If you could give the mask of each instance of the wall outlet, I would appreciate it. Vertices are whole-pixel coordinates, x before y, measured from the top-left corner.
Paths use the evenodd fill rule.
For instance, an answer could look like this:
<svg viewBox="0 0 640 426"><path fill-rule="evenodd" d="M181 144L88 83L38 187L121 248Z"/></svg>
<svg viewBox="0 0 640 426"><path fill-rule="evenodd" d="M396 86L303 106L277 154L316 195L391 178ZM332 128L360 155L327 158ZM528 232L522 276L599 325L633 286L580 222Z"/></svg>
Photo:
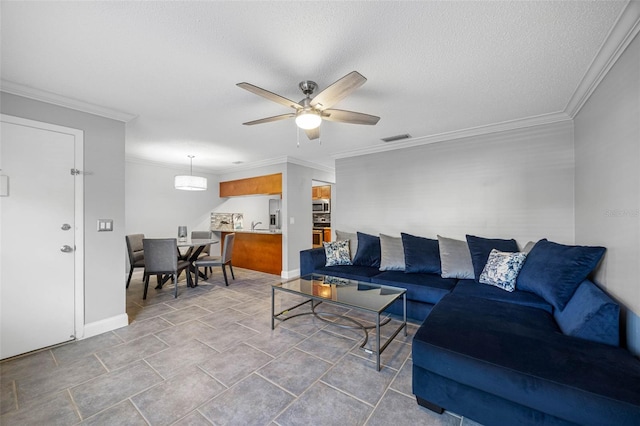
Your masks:
<svg viewBox="0 0 640 426"><path fill-rule="evenodd" d="M295 224L295 219L294 217L290 217L290 223L291 225Z"/></svg>
<svg viewBox="0 0 640 426"><path fill-rule="evenodd" d="M108 232L113 231L113 220L109 219L98 219L97 224L97 231L100 232Z"/></svg>

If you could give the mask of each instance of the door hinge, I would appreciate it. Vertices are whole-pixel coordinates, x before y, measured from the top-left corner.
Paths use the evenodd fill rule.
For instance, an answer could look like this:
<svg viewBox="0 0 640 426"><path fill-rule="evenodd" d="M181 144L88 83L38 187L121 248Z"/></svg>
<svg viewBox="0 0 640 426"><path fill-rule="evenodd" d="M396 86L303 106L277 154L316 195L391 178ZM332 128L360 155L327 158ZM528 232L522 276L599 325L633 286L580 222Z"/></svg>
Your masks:
<svg viewBox="0 0 640 426"><path fill-rule="evenodd" d="M71 175L80 175L81 173L82 172L78 169L73 168L71 169L70 170Z"/></svg>

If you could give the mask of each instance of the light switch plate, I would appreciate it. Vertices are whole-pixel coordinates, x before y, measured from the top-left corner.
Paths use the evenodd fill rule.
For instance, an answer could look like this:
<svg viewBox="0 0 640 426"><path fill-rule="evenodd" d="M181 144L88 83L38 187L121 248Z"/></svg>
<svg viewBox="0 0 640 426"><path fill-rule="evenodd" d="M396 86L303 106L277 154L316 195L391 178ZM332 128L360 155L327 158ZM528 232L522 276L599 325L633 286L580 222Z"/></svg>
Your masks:
<svg viewBox="0 0 640 426"><path fill-rule="evenodd" d="M113 220L109 219L98 219L97 224L97 228L98 232L108 232L113 231Z"/></svg>

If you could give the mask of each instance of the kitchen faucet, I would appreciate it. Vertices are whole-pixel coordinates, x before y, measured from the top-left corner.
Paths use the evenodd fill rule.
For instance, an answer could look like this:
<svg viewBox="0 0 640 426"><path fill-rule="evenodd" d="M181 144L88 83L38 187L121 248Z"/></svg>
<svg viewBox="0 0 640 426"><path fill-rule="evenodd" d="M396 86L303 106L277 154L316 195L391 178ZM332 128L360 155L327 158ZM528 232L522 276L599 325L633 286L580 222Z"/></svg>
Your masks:
<svg viewBox="0 0 640 426"><path fill-rule="evenodd" d="M254 231L256 226L260 224L262 224L262 222L258 221L260 222L255 222L255 224L252 220L251 225L251 230Z"/></svg>

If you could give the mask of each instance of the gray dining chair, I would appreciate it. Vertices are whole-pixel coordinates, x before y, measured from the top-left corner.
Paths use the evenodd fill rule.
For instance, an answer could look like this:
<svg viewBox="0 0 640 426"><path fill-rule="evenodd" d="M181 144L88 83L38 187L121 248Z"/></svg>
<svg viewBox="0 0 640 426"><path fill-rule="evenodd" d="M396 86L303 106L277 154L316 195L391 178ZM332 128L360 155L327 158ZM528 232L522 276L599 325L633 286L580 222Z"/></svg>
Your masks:
<svg viewBox="0 0 640 426"><path fill-rule="evenodd" d="M174 297L177 298L178 292L178 279L181 272L186 269L187 283L191 287L191 276L189 272L190 262L183 260L179 260L176 255L177 241L174 237L166 239L143 239L145 269L144 274L144 292L143 299L146 299L150 275L171 275L172 280L175 284ZM163 284L161 280L157 288L161 288Z"/></svg>
<svg viewBox="0 0 640 426"><path fill-rule="evenodd" d="M125 236L125 237L129 259L130 269L127 280L126 287L127 289L129 287L133 272L135 268L145 268L144 257L144 253L143 244L144 234L133 234Z"/></svg>
<svg viewBox="0 0 640 426"><path fill-rule="evenodd" d="M211 232L209 231L192 231L191 234L191 238L192 240L199 239L211 239ZM205 257L210 256L210 245L206 245L205 247L199 255L198 258L202 258Z"/></svg>
<svg viewBox="0 0 640 426"><path fill-rule="evenodd" d="M217 257L210 256L198 259L194 262L196 268L195 279L195 286L198 286L198 268L205 268L205 280L207 276L206 272L207 268L211 268L217 266L221 266L226 286L228 286L228 280L226 270L226 266L228 265L233 279L235 280L235 278L232 266L232 257L235 238L236 233L230 233L225 236L221 256Z"/></svg>

